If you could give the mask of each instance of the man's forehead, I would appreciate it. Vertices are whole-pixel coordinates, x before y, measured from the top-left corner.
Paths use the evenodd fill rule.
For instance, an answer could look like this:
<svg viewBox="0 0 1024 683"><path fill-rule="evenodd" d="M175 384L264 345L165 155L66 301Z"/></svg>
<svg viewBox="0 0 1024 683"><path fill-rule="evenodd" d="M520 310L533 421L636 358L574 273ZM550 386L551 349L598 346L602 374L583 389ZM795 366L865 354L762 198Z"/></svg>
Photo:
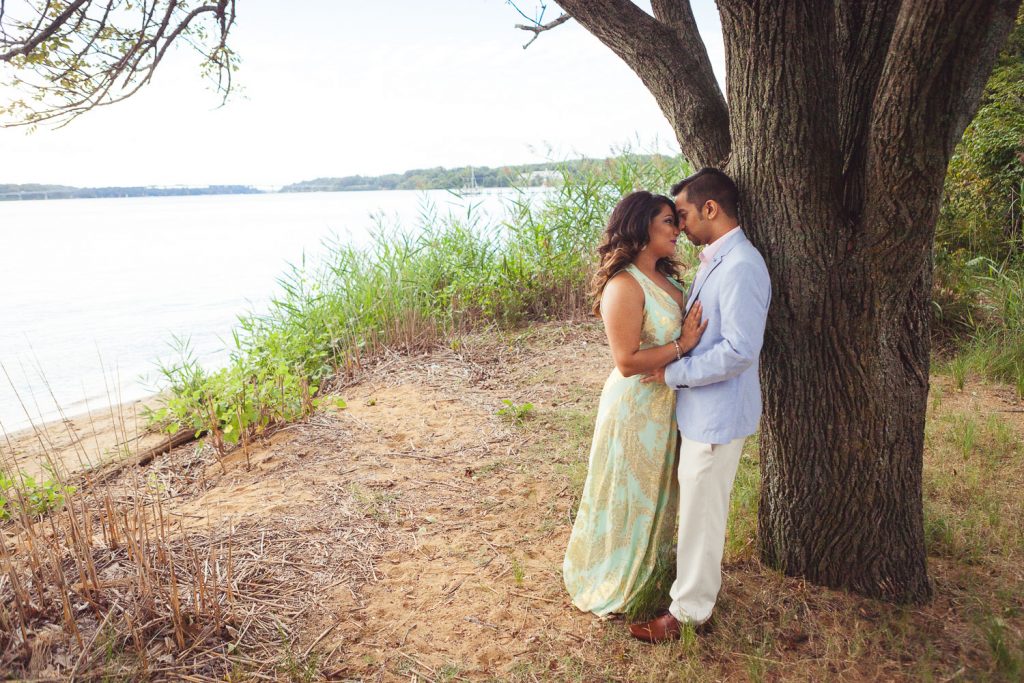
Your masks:
<svg viewBox="0 0 1024 683"><path fill-rule="evenodd" d="M675 204L677 208L681 210L688 207L693 207L693 205L687 200L685 188L675 197Z"/></svg>

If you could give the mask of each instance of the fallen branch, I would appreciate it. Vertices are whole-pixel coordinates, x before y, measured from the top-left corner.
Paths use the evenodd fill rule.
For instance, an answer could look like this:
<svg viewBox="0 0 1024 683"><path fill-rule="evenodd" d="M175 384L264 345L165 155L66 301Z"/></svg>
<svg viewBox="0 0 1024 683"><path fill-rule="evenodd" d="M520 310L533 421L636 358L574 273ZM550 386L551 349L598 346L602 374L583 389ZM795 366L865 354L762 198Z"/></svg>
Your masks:
<svg viewBox="0 0 1024 683"><path fill-rule="evenodd" d="M134 465L139 466L144 466L148 464L157 456L168 452L180 446L195 440L197 438L195 430L189 428L185 428L172 435L159 444L134 457Z"/></svg>
<svg viewBox="0 0 1024 683"><path fill-rule="evenodd" d="M193 429L185 428L166 438L158 444L134 456L128 457L83 473L79 476L80 484L96 485L107 481L126 469L133 467L141 467L147 465L157 457L198 438L196 433Z"/></svg>

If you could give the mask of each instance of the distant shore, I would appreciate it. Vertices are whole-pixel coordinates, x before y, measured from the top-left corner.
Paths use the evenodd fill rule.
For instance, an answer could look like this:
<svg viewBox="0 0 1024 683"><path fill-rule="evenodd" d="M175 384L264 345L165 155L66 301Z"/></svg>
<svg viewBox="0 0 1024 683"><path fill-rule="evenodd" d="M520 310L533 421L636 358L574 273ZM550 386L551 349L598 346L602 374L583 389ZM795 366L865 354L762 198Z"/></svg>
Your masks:
<svg viewBox="0 0 1024 683"><path fill-rule="evenodd" d="M570 160L529 164L507 165L497 167L469 166L450 168L438 167L372 176L357 175L338 177L322 177L285 185L276 190L249 185L165 186L121 186L86 188L62 185L32 184L0 184L0 201L38 200L80 198L119 198L128 197L253 194L308 192L352 192L406 190L418 191L437 190L472 193L480 189L492 189L513 187L542 187L560 184L565 173L577 173L607 164L611 160L581 158ZM670 158L657 155L635 155L636 159L646 161Z"/></svg>
<svg viewBox="0 0 1024 683"><path fill-rule="evenodd" d="M0 201L20 201L66 199L119 198L207 195L260 194L265 191L250 186L232 185L218 185L202 187L116 187L84 188L56 185L24 184L26 185L0 185Z"/></svg>

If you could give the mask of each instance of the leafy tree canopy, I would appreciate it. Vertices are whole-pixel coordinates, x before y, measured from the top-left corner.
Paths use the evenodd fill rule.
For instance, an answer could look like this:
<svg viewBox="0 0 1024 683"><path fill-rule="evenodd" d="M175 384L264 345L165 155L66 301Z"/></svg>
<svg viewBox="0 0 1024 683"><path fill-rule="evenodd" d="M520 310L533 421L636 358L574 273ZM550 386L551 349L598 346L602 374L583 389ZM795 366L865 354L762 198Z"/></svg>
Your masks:
<svg viewBox="0 0 1024 683"><path fill-rule="evenodd" d="M0 2L0 61L10 67L0 72L0 86L18 93L11 101L0 103L0 123L7 125L33 125L47 120L64 124L96 106L107 105L129 97L147 84L171 45L186 44L200 55L202 73L225 98L230 91L237 60L225 41L235 20L235 0L219 0L204 4L186 0L24 0L16 3Z"/></svg>

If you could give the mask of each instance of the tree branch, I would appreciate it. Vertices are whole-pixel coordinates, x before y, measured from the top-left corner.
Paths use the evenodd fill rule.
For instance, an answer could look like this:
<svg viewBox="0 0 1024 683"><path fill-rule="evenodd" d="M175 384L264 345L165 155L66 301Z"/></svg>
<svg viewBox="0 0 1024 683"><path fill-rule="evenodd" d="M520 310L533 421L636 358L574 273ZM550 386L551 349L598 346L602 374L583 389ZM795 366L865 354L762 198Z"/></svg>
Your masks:
<svg viewBox="0 0 1024 683"><path fill-rule="evenodd" d="M127 99L148 83L171 45L183 41L203 56L204 74L216 80L217 89L227 98L232 85L233 53L226 47L226 40L235 18L235 0L218 0L191 7L180 0L143 0L135 6L139 12L126 19L120 0L77 0L55 16L49 16L45 6L38 17L29 22L0 14L0 61L11 63L15 70L10 83L32 96L0 107L0 113L14 120L0 125L33 125L41 122L59 120L64 125L91 108ZM207 16L216 22L213 31L200 21ZM138 25L128 26L132 16L137 17ZM109 22L116 15L122 23L113 25Z"/></svg>
<svg viewBox="0 0 1024 683"><path fill-rule="evenodd" d="M550 30L570 20L571 16L567 14L563 15L552 21L545 24L536 24L532 25L516 24L514 28L532 32L536 35L523 45L523 49L526 49L539 37L540 33Z"/></svg>
<svg viewBox="0 0 1024 683"><path fill-rule="evenodd" d="M640 78L653 95L675 132L683 154L698 166L723 166L727 161L731 146L728 107L718 85L688 2L684 0L654 2L655 11L666 23L649 15L628 0L558 0L558 4L621 58Z"/></svg>
<svg viewBox="0 0 1024 683"><path fill-rule="evenodd" d="M761 206L789 204L793 220L785 228L806 234L809 258L819 265L832 262L843 231L838 209L841 166L836 125L836 68L833 62L834 17L831 11L822 11L821 3L804 0L778 0L771 2L751 2L747 0L718 0L726 49L727 81L732 120L731 130L737 153L732 158L729 171L737 180L744 206L751 212L741 219L758 246L765 247L777 226L758 224L756 217L765 214Z"/></svg>
<svg viewBox="0 0 1024 683"><path fill-rule="evenodd" d="M56 32L85 5L91 4L91 0L77 0L72 3L48 25L40 30L33 31L29 38L21 45L4 53L0 53L0 61L7 62L19 55L27 56L37 47L52 36ZM45 17L45 11L41 16L37 29L42 26L42 22Z"/></svg>
<svg viewBox="0 0 1024 683"><path fill-rule="evenodd" d="M862 1L836 3L835 11L836 35L835 62L838 78L837 109L837 126L843 163L843 207L852 222L858 222L863 210L864 198L864 167L866 156L866 140L872 107L901 4L898 0L860 0Z"/></svg>
<svg viewBox="0 0 1024 683"><path fill-rule="evenodd" d="M866 205L872 207L874 214L865 216L865 224L872 229L868 248L881 256L926 249L931 244L934 221L938 211L943 178L954 147L975 112L989 72L1015 20L1021 0L933 0L927 3L905 2L900 9L878 87L868 133L866 165ZM900 259L885 258L899 275ZM910 279L916 273L901 273Z"/></svg>

